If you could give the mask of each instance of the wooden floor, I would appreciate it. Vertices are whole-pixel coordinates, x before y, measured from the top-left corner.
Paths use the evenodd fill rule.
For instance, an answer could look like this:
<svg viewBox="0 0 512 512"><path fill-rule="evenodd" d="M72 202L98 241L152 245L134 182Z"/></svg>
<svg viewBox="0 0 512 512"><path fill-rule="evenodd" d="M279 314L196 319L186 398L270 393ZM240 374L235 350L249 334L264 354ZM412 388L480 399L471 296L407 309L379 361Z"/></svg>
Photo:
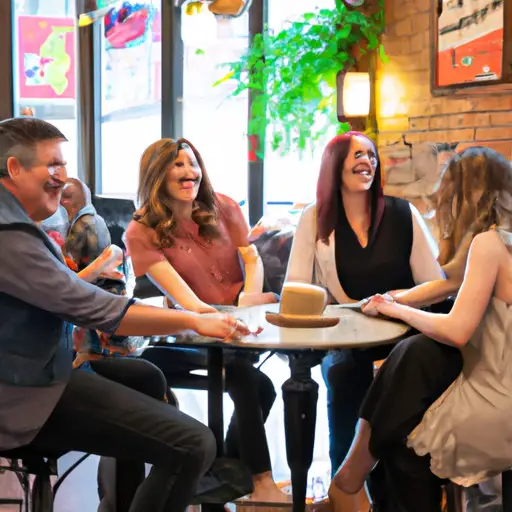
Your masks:
<svg viewBox="0 0 512 512"><path fill-rule="evenodd" d="M230 510L234 512L286 512L291 510L291 505L285 505L281 507L275 507L255 506L247 504L249 505L239 505L235 507L230 507ZM359 512L369 512L370 508L370 504L367 498L366 493L360 492L360 499ZM305 511L308 512L308 507ZM334 511L329 511L330 512L336 512Z"/></svg>

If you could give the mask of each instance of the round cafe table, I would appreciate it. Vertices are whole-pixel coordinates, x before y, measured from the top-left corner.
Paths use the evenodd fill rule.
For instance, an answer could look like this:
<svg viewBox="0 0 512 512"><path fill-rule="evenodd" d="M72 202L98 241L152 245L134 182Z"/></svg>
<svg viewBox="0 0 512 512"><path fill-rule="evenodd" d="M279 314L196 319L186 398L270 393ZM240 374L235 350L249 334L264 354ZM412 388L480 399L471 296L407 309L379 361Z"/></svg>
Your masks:
<svg viewBox="0 0 512 512"><path fill-rule="evenodd" d="M257 336L248 336L228 346L233 348L280 352L289 355L290 377L282 386L284 410L287 461L291 471L293 502L293 512L304 512L307 486L307 476L313 457L318 391L318 384L311 377L311 368L320 362L326 351L357 348L364 349L374 346L394 343L405 335L411 328L402 323L382 318L372 318L364 315L351 305L335 305L326 307L325 315L339 317L340 321L337 326L328 328L281 328L268 323L265 319L265 312L278 312L279 304L243 308L230 307L221 309L243 321L253 330L263 326L263 331ZM181 346L204 347L208 349L208 423L217 440L218 454L222 456L223 438L223 421L222 404L223 382L222 372L223 364L223 350L227 346L218 340L204 337L192 333L160 338L154 340ZM204 510L218 510L213 506L203 505Z"/></svg>

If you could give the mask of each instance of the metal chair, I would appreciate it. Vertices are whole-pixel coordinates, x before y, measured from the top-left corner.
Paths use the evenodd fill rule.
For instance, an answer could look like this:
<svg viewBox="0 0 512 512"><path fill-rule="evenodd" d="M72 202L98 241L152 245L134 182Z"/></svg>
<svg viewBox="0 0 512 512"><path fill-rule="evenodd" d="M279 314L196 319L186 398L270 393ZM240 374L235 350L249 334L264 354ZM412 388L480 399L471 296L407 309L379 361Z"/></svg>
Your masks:
<svg viewBox="0 0 512 512"><path fill-rule="evenodd" d="M0 452L0 457L5 459L9 462L0 466L0 471L15 473L23 493L23 498L6 498L0 499L0 505L7 504L19 505L21 512L53 512L54 501L58 490L64 481L90 454L84 454L57 479L52 488L51 477L58 475L57 468L57 460L63 453L44 454L34 448L27 446L8 451ZM31 487L30 483L30 475L35 476Z"/></svg>
<svg viewBox="0 0 512 512"><path fill-rule="evenodd" d="M105 197L95 196L91 199L97 212L105 221L111 237L111 243L116 245L122 249L126 254L126 247L124 241L124 234L129 223L131 221L136 210L134 202L128 199L113 198ZM129 274L128 265L128 259L124 255L123 264L123 272L127 278Z"/></svg>
<svg viewBox="0 0 512 512"><path fill-rule="evenodd" d="M111 240L113 244L117 245L124 250L126 249L123 238L124 233L136 210L134 202L128 199L114 198L98 196L93 196L92 202L98 214L105 220L111 236Z"/></svg>

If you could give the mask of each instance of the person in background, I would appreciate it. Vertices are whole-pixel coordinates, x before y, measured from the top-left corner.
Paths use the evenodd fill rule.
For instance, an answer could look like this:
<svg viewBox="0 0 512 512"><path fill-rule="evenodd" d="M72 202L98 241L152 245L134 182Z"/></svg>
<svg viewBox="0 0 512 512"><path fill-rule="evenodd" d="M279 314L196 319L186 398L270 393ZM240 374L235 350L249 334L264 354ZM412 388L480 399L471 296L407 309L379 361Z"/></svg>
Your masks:
<svg viewBox="0 0 512 512"><path fill-rule="evenodd" d="M43 229L48 233L58 233L60 237L64 240L67 234L69 227L69 220L67 214L67 212L63 206L59 205L59 207L56 213L47 219L43 220L40 224Z"/></svg>
<svg viewBox="0 0 512 512"><path fill-rule="evenodd" d="M510 416L512 382L509 369L512 356L509 346L512 293L511 269L512 221L512 168L504 156L489 148L471 147L450 158L435 196L436 223L442 238L441 247L446 270L456 270L448 275L449 285L437 280L397 294L394 300L389 294L377 295L366 301L362 311L371 315L379 313L404 321L428 336L418 335L398 343L380 369L366 396L361 410L357 433L349 455L333 480L333 485L343 493L357 492L371 470L385 472L387 496L377 506L378 510L402 510L406 512L440 512L442 479L448 478L466 487L478 483L509 468L512 463L510 452ZM458 295L450 314L437 314L419 310L418 306L441 300L453 294ZM411 480L408 469L415 466L416 479ZM389 498L394 498L394 508L384 506Z"/></svg>
<svg viewBox="0 0 512 512"><path fill-rule="evenodd" d="M152 464L152 471L136 491L130 512L184 512L191 500L198 480L212 464L216 450L214 437L207 427L166 404L129 387L126 382L119 383L92 372L72 370L72 351L65 326L66 321L85 328L125 335L161 335L191 330L203 335L229 340L249 333L249 328L228 315L201 315L136 304L133 299L109 293L81 279L65 265L60 251L37 224L56 213L67 175L62 146L67 139L55 126L35 118L16 118L0 122L0 257L2 264L0 279L0 448L6 457L9 450L28 445L40 452L80 451L117 458L128 458Z"/></svg>
<svg viewBox="0 0 512 512"><path fill-rule="evenodd" d="M62 192L61 203L68 215L69 225L66 241L66 250L77 264L79 271L86 267L104 251L111 243L110 233L104 219L98 215L92 203L92 197L89 188L77 178L68 178Z"/></svg>
<svg viewBox="0 0 512 512"><path fill-rule="evenodd" d="M21 109L20 113L22 116L33 117L35 116L35 109L32 107L26 106Z"/></svg>
<svg viewBox="0 0 512 512"><path fill-rule="evenodd" d="M332 303L346 303L355 302L375 294L393 290L410 288L419 283L444 278L436 259L437 247L417 209L404 199L384 196L379 156L373 141L361 133L349 132L330 141L323 153L318 181L316 202L305 208L297 227L293 243L285 282L300 282L317 284L326 288ZM383 359L390 353L391 347L383 346L364 350L353 349L332 351L323 359L322 372L327 388L327 400L329 427L331 468L333 475L345 458L350 448L362 400L373 379L375 361ZM354 497L353 508L358 506Z"/></svg>
<svg viewBox="0 0 512 512"><path fill-rule="evenodd" d="M109 249L121 252L120 259L108 272L101 273L96 279L86 279L107 291L120 295L126 295L126 277L117 270L123 263L123 255L119 248L111 245L111 237L106 222L96 211L92 203L92 197L89 188L80 180L76 178L68 178L62 192L61 205L66 210L69 221L69 227L62 250L68 265L82 276L87 270L92 268L92 262L98 263L102 259L109 259ZM91 360L114 355L128 355L136 348L138 340L120 336L114 336L94 330L87 331L76 327L73 333L74 345L77 355L73 366L77 368Z"/></svg>
<svg viewBox="0 0 512 512"><path fill-rule="evenodd" d="M256 249L248 241L249 227L238 204L230 198L214 192L202 159L196 148L187 140L162 139L149 146L141 157L138 196L140 207L126 231L126 243L137 279L147 276L165 295L172 303L194 312L212 312L217 310L211 305L230 306L245 306L277 301L273 293L263 293L263 267ZM264 425L276 397L272 381L243 354L237 352L225 356L225 375L226 389L235 404L235 412L226 437L226 456L233 458L240 458L252 472L254 485L252 499L259 501L288 501L288 497L278 489L272 477L270 457ZM173 351L162 347L146 349L141 357L156 364L171 381L175 367Z"/></svg>

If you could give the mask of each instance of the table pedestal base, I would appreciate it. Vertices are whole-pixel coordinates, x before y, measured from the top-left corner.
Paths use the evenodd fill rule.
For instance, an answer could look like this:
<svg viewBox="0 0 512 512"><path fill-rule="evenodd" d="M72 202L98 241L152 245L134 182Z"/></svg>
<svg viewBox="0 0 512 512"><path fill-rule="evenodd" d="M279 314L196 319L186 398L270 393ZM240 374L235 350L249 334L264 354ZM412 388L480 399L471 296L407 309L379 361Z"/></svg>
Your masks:
<svg viewBox="0 0 512 512"><path fill-rule="evenodd" d="M308 472L313 460L318 394L318 385L311 377L311 368L320 363L324 354L320 352L301 351L289 353L290 378L283 383L282 392L283 397L287 461L291 471L291 477L293 497L293 512L305 512L305 506ZM208 354L208 376L209 382L208 405L208 423L216 438L218 449L218 456L222 456L224 442L223 437L222 397L223 390L222 373L222 348L211 347ZM204 512L219 512L224 510L223 505L209 504L203 504L202 508Z"/></svg>
<svg viewBox="0 0 512 512"><path fill-rule="evenodd" d="M299 353L289 354L289 360L291 376L282 386L284 409L287 461L291 471L291 477L293 497L293 512L304 512L307 487L308 472L313 459L318 393L319 386L311 377L311 368L321 360L322 355L301 352Z"/></svg>

